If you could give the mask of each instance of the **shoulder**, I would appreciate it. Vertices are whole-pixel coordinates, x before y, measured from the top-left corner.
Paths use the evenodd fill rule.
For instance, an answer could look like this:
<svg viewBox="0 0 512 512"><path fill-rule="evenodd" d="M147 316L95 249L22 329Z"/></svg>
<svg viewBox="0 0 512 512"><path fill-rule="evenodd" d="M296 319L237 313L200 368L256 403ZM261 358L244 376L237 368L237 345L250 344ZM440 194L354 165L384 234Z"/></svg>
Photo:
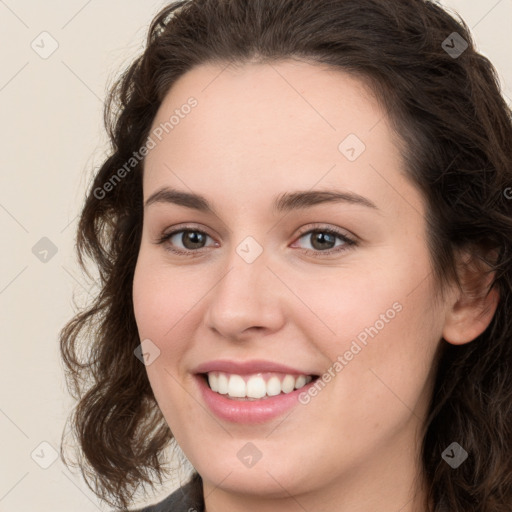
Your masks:
<svg viewBox="0 0 512 512"><path fill-rule="evenodd" d="M196 472L189 482L175 491L159 503L141 509L131 511L133 512L203 512L204 508L204 504L202 494L202 483L199 476Z"/></svg>

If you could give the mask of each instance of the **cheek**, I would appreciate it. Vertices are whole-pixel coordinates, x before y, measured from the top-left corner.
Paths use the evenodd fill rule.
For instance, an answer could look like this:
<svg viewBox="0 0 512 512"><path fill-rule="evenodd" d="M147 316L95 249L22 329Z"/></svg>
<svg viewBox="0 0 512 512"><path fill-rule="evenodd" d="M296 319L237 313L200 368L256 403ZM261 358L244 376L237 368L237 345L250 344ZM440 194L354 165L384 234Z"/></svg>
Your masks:
<svg viewBox="0 0 512 512"><path fill-rule="evenodd" d="M337 353L344 355L343 379L338 380L340 394L348 400L354 397L359 398L353 404L353 415L369 421L368 427L385 427L408 421L412 410L420 417L424 413L428 398L428 388L435 351L440 339L439 319L432 310L431 296L425 284L410 295L404 293L383 294L379 309L371 308L367 313L366 321L359 324L349 337L342 340L343 349L338 349ZM393 303L396 307L389 308Z"/></svg>
<svg viewBox="0 0 512 512"><path fill-rule="evenodd" d="M181 284L169 279L159 266L153 265L141 254L136 266L133 284L133 296L134 312L140 340L149 340L149 348L159 355L146 367L147 374L156 399L163 411L176 400L166 400L162 403L165 398L171 398L175 393L172 376L178 377L179 366L186 344L180 342L179 329L182 325L181 319L185 317L187 310L187 302L182 293L176 293L175 288Z"/></svg>
<svg viewBox="0 0 512 512"><path fill-rule="evenodd" d="M146 368L147 374L157 402L172 430L176 427L171 420L177 416L179 408L181 388L176 382L181 379L180 371L182 358L187 346L186 337L180 333L190 312L196 294L185 285L185 281L179 272L167 272L148 257L142 249L135 271L133 285L133 296L134 312L140 339L149 340L157 347L159 354Z"/></svg>
<svg viewBox="0 0 512 512"><path fill-rule="evenodd" d="M135 271L133 286L133 299L135 316L140 336L165 342L181 329L201 298L201 289L197 285L191 286L190 283L193 277L190 273L181 269L173 270L153 261L141 252ZM176 343L166 343L166 348L172 348Z"/></svg>
<svg viewBox="0 0 512 512"><path fill-rule="evenodd" d="M434 355L442 334L443 317L434 303L434 284L429 276L430 266L426 251L419 243L417 249L397 257L396 252L382 253L379 264L367 262L360 268L345 272L343 279L312 284L311 280L304 279L300 293L308 298L308 304L322 322L314 319L315 326L321 325L322 333L327 332L325 325L329 327L328 335L316 335L317 344L327 356L332 365L339 361L332 371L341 376L336 381L337 392L348 400L355 396L361 398L363 404L373 404L377 410L387 407L391 401L396 401L399 408L403 406L400 400L413 407L420 399L429 376ZM361 408L361 415L368 414Z"/></svg>
<svg viewBox="0 0 512 512"><path fill-rule="evenodd" d="M356 340L363 346L373 339L383 339L396 330L403 334L399 338L396 331L392 337L396 341L407 336L403 329L407 328L411 337L414 330L424 321L426 305L431 300L424 288L416 293L410 293L414 287L414 276L426 273L424 268L412 268L410 263L393 270L370 263L361 262L357 267L332 273L323 280L306 275L294 280L294 292L298 297L303 298L309 309L307 312L300 303L296 303L296 310L303 313L302 318L296 315L295 319L305 329L312 334L317 331L315 339L330 348L334 357L344 350L350 348L351 341Z"/></svg>

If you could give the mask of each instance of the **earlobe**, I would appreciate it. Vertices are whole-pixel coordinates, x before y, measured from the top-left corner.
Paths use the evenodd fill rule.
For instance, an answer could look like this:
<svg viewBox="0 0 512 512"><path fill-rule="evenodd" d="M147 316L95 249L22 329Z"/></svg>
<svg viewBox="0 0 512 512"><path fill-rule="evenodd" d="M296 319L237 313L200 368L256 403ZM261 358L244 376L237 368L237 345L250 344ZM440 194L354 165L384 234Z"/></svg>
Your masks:
<svg viewBox="0 0 512 512"><path fill-rule="evenodd" d="M494 278L494 273L484 269L479 265L474 265L474 257L471 261L465 260L461 265L462 270L460 277L462 290L455 294L455 299L448 303L445 324L443 331L443 338L448 342L455 345L460 345L471 342L484 332L491 322L496 312L499 301L499 293L495 285L489 290Z"/></svg>

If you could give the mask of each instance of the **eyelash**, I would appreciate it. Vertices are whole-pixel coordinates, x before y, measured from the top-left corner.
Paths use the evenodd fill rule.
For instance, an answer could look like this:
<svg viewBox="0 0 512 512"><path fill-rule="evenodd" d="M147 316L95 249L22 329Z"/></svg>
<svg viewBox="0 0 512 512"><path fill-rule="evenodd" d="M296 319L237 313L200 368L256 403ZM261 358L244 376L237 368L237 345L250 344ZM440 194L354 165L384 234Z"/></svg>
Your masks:
<svg viewBox="0 0 512 512"><path fill-rule="evenodd" d="M345 245L329 249L324 251L312 249L304 249L305 253L309 255L320 255L325 256L346 251L355 246L358 245L356 241L345 234L333 228L320 226L314 226L314 227L300 233L297 239L298 240L306 235L314 233L325 233L337 237L343 241ZM199 233L208 237L213 238L207 233L192 226L184 226L179 229L174 230L159 237L155 243L158 245L162 245L175 235L179 233L190 232ZM165 249L173 253L184 256L193 257L199 256L199 254L193 254L203 252L202 248L194 250L183 250L168 246Z"/></svg>

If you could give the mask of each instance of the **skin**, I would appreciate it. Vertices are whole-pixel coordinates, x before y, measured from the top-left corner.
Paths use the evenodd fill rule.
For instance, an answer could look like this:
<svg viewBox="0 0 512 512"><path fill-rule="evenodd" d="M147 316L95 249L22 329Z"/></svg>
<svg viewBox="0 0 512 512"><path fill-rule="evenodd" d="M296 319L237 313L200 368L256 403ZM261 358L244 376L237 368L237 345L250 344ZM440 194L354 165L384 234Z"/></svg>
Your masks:
<svg viewBox="0 0 512 512"><path fill-rule="evenodd" d="M133 285L135 313L141 340L150 339L161 353L146 369L160 409L185 454L203 478L207 512L254 511L425 511L419 454L423 423L431 390L433 357L442 337L452 343L468 343L484 330L495 312L496 295L476 304L465 300L456 287L447 289L443 299L437 300L426 240L425 205L421 194L406 177L403 162L385 112L361 81L343 72L295 60L271 64L247 64L235 69L218 64L200 65L181 77L169 91L154 120L153 129L166 120L193 95L199 103L148 153L143 179L144 201L163 186L204 195L215 209L216 215L169 203L153 203L145 208L142 240ZM320 375L348 350L356 336L377 321L396 302L403 307L307 405L299 405L277 419L258 425L240 425L215 418L205 405L191 371L200 363L217 359L267 359ZM274 197L280 193L313 189L349 191L368 198L377 208L345 203L325 203L283 214L271 211ZM353 247L335 238L339 252L325 256L308 230L334 227L357 242ZM156 244L159 237L187 223L208 235L198 250L179 234L163 244ZM366 150L351 163L337 147L351 133L365 143ZM251 264L241 258L235 248L250 235L264 250ZM236 453L250 440L261 453L261 458L251 469L242 464ZM177 249L195 251L195 257L170 253L172 242Z"/></svg>

